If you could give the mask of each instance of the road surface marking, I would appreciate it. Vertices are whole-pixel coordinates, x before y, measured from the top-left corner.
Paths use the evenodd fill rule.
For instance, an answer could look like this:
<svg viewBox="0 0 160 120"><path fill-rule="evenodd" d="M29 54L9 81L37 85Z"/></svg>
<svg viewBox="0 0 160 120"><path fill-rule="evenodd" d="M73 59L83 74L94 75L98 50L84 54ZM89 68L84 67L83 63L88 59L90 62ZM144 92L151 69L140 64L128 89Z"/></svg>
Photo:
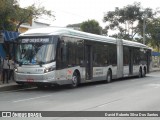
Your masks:
<svg viewBox="0 0 160 120"><path fill-rule="evenodd" d="M36 97L26 99L22 99L14 101L12 102L14 103L26 101L37 99L45 97L52 96L54 94L48 94L48 95Z"/></svg>
<svg viewBox="0 0 160 120"><path fill-rule="evenodd" d="M103 107L111 103L116 102L122 99L115 99L117 100L113 100L103 104L96 106L97 107Z"/></svg>
<svg viewBox="0 0 160 120"><path fill-rule="evenodd" d="M118 98L120 99L114 99L116 100L109 101L105 103L101 104L91 107L85 109L82 111L85 111L96 108L102 107L111 103L112 103L122 100L122 98Z"/></svg>

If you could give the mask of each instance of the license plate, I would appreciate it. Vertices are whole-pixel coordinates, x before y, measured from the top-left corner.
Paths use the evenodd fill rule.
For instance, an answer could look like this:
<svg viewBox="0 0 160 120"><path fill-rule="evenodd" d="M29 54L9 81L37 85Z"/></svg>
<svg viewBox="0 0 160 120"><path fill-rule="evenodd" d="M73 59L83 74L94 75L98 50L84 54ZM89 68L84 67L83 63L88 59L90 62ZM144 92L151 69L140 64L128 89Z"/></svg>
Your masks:
<svg viewBox="0 0 160 120"><path fill-rule="evenodd" d="M27 82L34 82L34 79L27 79Z"/></svg>

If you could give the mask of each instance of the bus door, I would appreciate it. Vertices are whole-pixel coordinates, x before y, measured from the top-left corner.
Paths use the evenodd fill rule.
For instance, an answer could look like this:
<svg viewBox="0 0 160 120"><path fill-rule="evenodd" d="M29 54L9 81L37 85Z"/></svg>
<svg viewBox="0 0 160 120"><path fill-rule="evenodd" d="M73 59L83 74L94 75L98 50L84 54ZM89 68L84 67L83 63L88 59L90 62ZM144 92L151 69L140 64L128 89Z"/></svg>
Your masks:
<svg viewBox="0 0 160 120"><path fill-rule="evenodd" d="M129 49L129 75L132 75L133 73L133 49Z"/></svg>
<svg viewBox="0 0 160 120"><path fill-rule="evenodd" d="M133 73L133 49L130 47L128 47L124 46L124 54L123 52L124 58L124 65L123 72L124 76L132 75Z"/></svg>
<svg viewBox="0 0 160 120"><path fill-rule="evenodd" d="M146 54L147 60L147 73L149 73L150 69L151 57L151 50L149 50L146 52L147 56Z"/></svg>
<svg viewBox="0 0 160 120"><path fill-rule="evenodd" d="M93 58L92 60L93 56L92 58L93 54L92 51L93 53L92 46L90 45L86 45L85 48L85 56L86 66L85 64L86 72L86 80L91 80L93 77Z"/></svg>

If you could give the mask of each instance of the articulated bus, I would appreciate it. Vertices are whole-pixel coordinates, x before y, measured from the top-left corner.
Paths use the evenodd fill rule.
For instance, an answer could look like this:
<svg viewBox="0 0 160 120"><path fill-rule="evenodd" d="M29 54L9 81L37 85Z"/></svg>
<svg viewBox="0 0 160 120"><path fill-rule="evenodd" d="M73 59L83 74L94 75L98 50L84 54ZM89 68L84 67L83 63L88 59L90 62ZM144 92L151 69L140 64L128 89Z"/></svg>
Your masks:
<svg viewBox="0 0 160 120"><path fill-rule="evenodd" d="M18 84L22 84L26 83L31 84L31 83L36 85L39 87L43 87L47 85L62 85L67 84L71 87L77 87L81 83L85 83L89 82L105 80L106 82L110 82L115 79L126 77L135 76L144 77L148 73L150 69L151 55L151 49L145 45L140 43L119 39L103 36L87 33L70 29L64 28L60 28L49 27L43 28L32 29L22 34L18 38L15 43L16 47L15 59L16 65L15 72L15 79Z"/></svg>

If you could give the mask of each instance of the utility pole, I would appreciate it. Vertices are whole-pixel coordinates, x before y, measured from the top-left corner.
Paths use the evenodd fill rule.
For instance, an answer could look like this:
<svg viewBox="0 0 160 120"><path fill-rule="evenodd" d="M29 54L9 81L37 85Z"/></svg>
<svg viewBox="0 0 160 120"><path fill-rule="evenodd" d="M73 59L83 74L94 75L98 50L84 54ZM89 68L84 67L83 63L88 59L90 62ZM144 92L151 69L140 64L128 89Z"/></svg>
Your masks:
<svg viewBox="0 0 160 120"><path fill-rule="evenodd" d="M144 45L146 40L145 36L146 24L146 19L144 15L143 22L143 43Z"/></svg>
<svg viewBox="0 0 160 120"><path fill-rule="evenodd" d="M115 7L115 8L117 12L117 16L119 20L119 7ZM118 33L117 35L117 40L118 38Z"/></svg>
<svg viewBox="0 0 160 120"><path fill-rule="evenodd" d="M144 11L143 16L142 14L143 20L143 44L146 44L146 38L145 34L146 28L146 23L147 15L147 11Z"/></svg>

